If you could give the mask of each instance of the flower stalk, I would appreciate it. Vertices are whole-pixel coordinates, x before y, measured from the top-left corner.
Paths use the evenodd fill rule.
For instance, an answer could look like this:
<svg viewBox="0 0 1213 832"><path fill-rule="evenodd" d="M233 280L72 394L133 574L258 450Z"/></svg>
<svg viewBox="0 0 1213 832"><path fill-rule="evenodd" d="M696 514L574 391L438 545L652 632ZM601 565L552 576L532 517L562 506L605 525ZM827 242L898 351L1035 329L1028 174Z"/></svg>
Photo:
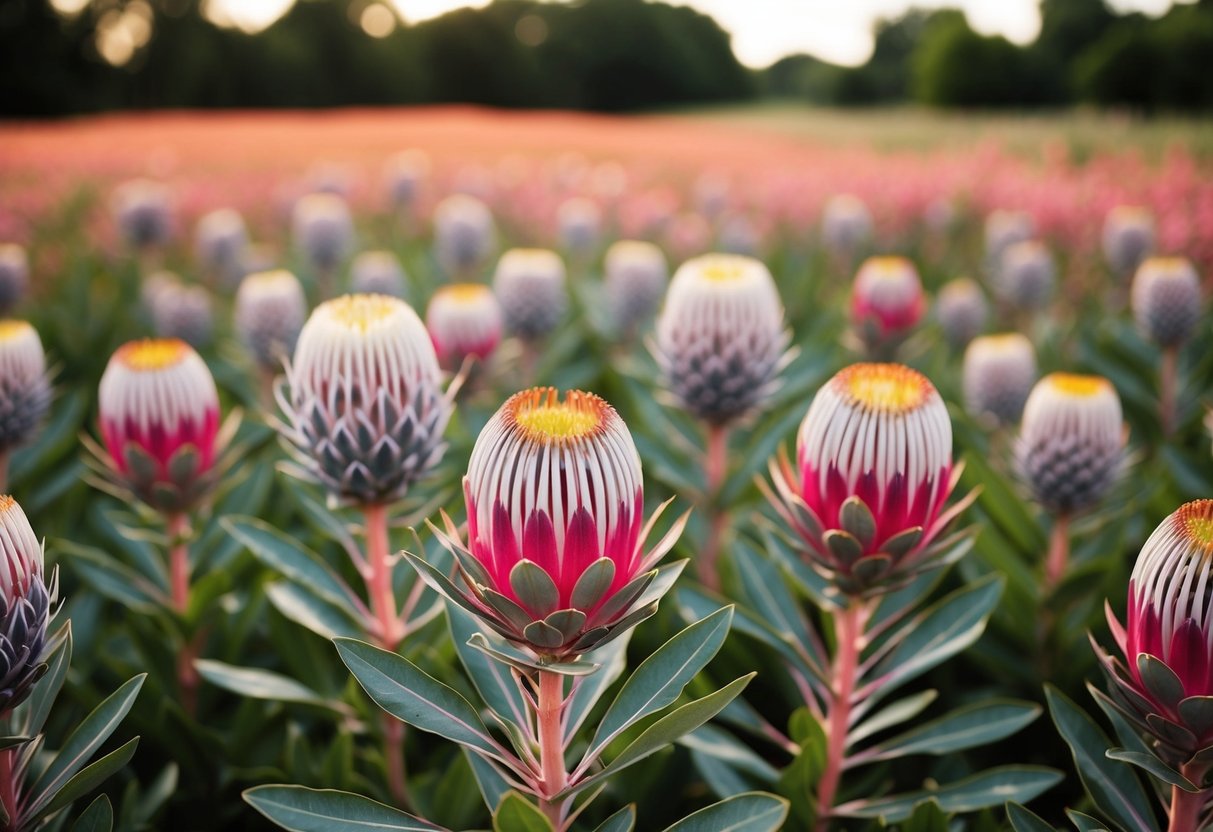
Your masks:
<svg viewBox="0 0 1213 832"><path fill-rule="evenodd" d="M1045 567L1045 589L1046 593L1053 591L1061 582L1064 577L1068 564L1070 547L1069 540L1069 526L1070 518L1068 513L1060 513L1055 519L1050 537L1050 542Z"/></svg>
<svg viewBox="0 0 1213 832"><path fill-rule="evenodd" d="M1159 412L1160 424L1164 438L1169 438L1174 430L1175 422L1177 380L1178 350L1177 346L1167 346L1162 352L1160 367L1160 393Z"/></svg>
<svg viewBox="0 0 1213 832"><path fill-rule="evenodd" d="M1171 791L1168 832L1197 832L1201 827L1201 818L1213 793L1213 789L1207 788L1195 793L1190 792L1174 784ZM1189 762L1181 768L1181 773L1193 783L1201 785L1209 765Z"/></svg>
<svg viewBox="0 0 1213 832"><path fill-rule="evenodd" d="M564 677L560 673L552 671L538 671L537 719L540 763L542 774L542 791L541 808L556 830L564 830L565 800L553 800L555 796L565 789L568 781L568 774L565 766L563 733Z"/></svg>
<svg viewBox="0 0 1213 832"><path fill-rule="evenodd" d="M720 505L719 496L726 476L728 463L727 449L729 429L726 424L710 424L707 429L707 440L705 462L706 494L710 507L711 524L706 544L697 561L697 570L700 583L713 590L719 589L720 582L718 568L721 540L728 527L729 513Z"/></svg>
<svg viewBox="0 0 1213 832"><path fill-rule="evenodd" d="M844 766L848 732L859 674L860 657L865 644L865 629L871 614L871 604L851 598L845 606L834 612L836 647L832 668L833 684L830 691L826 709L825 729L827 741L825 768L818 784L817 805L817 831L824 832L828 829L832 810L836 803L838 787Z"/></svg>

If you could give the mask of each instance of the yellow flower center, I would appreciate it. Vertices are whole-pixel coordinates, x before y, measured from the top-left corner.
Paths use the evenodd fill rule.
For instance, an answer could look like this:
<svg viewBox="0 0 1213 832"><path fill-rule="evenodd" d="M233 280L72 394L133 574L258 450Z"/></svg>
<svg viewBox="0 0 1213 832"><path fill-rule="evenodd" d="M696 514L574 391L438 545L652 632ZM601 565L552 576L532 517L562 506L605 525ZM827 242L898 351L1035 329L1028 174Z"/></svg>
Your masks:
<svg viewBox="0 0 1213 832"><path fill-rule="evenodd" d="M701 272L703 279L713 282L728 282L740 279L744 276L745 271L740 263L731 259L721 258L712 260L704 265Z"/></svg>
<svg viewBox="0 0 1213 832"><path fill-rule="evenodd" d="M183 359L190 349L186 343L178 339L145 339L128 343L119 348L117 356L122 363L130 369L138 371L151 371L160 370L175 365Z"/></svg>
<svg viewBox="0 0 1213 832"><path fill-rule="evenodd" d="M869 259L867 264L874 277L888 279L901 277L905 272L908 262L905 257L895 256L877 256Z"/></svg>
<svg viewBox="0 0 1213 832"><path fill-rule="evenodd" d="M911 368L897 364L855 364L841 371L837 377L839 384L855 402L872 409L899 413L911 411L923 404L932 388L926 377Z"/></svg>
<svg viewBox="0 0 1213 832"><path fill-rule="evenodd" d="M1053 373L1048 378L1050 384L1057 392L1076 397L1089 397L1097 395L1107 390L1109 384L1107 380L1100 376L1065 373Z"/></svg>
<svg viewBox="0 0 1213 832"><path fill-rule="evenodd" d="M469 303L479 300L491 291L487 285L472 283L460 283L443 287L438 290L437 294L458 303Z"/></svg>
<svg viewBox="0 0 1213 832"><path fill-rule="evenodd" d="M322 306L330 320L349 329L364 333L394 316L399 310L402 302L395 298L381 295L361 294L343 296L326 302Z"/></svg>
<svg viewBox="0 0 1213 832"><path fill-rule="evenodd" d="M507 404L507 413L512 414L514 423L530 438L539 442L559 441L580 438L596 432L602 428L609 405L596 395L579 391L568 391L563 402L559 401L559 392L554 388L534 388L514 395Z"/></svg>
<svg viewBox="0 0 1213 832"><path fill-rule="evenodd" d="M18 504L12 496L4 494L0 496L0 515L5 514Z"/></svg>
<svg viewBox="0 0 1213 832"><path fill-rule="evenodd" d="M1208 552L1213 552L1213 500L1205 499L1190 502L1182 506L1176 513L1176 521L1190 542Z"/></svg>
<svg viewBox="0 0 1213 832"><path fill-rule="evenodd" d="M31 324L23 320L8 319L0 321L0 342L2 342L16 339L26 334L32 329Z"/></svg>

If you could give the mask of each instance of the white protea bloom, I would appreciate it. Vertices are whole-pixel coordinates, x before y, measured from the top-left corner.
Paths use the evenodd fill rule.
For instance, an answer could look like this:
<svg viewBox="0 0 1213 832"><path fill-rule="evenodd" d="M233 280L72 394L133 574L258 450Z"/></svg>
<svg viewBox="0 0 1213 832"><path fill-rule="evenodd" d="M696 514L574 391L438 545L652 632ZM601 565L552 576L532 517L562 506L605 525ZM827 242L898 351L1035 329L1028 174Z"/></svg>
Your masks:
<svg viewBox="0 0 1213 832"><path fill-rule="evenodd" d="M291 219L293 244L314 270L326 273L335 269L353 250L355 235L354 223L347 202L339 194L322 192L308 194L295 201Z"/></svg>
<svg viewBox="0 0 1213 832"><path fill-rule="evenodd" d="M557 224L561 246L572 255L579 257L585 257L597 247L602 235L603 216L600 206L593 200L583 197L573 197L561 203L557 211Z"/></svg>
<svg viewBox="0 0 1213 832"><path fill-rule="evenodd" d="M648 322L654 315L666 290L669 278L669 267L663 251L653 243L633 240L621 240L612 244L607 250L604 261L604 282L612 316L616 326L621 329L631 329Z"/></svg>
<svg viewBox="0 0 1213 832"><path fill-rule="evenodd" d="M1038 381L1025 404L1016 454L1019 470L1038 502L1054 514L1065 515L1093 506L1112 485L1122 464L1125 436L1120 400L1113 385L1101 376L1053 373Z"/></svg>
<svg viewBox="0 0 1213 832"><path fill-rule="evenodd" d="M0 716L6 715L28 697L34 685L46 669L44 655L51 608L55 600L55 580L53 576L49 591L46 583L43 549L20 505L10 496L3 494L0 498Z"/></svg>
<svg viewBox="0 0 1213 832"><path fill-rule="evenodd" d="M984 293L976 282L968 278L959 278L950 281L941 288L937 297L935 314L947 340L956 349L964 347L985 328L989 315L989 306Z"/></svg>
<svg viewBox="0 0 1213 832"><path fill-rule="evenodd" d="M1131 306L1139 330L1150 340L1164 348L1175 347L1186 341L1192 334L1201 318L1203 301L1199 277L1191 262L1185 258L1173 257L1150 257L1143 261L1134 278L1131 293Z"/></svg>
<svg viewBox="0 0 1213 832"><path fill-rule="evenodd" d="M427 153L417 149L409 149L392 156L385 165L384 180L389 198L394 208L399 211L410 211L417 203L425 184L430 176L431 162Z"/></svg>
<svg viewBox="0 0 1213 832"><path fill-rule="evenodd" d="M445 198L435 207L433 215L433 242L435 256L440 266L450 275L465 275L481 269L497 247L497 230L492 214L485 202L466 194L454 194Z"/></svg>
<svg viewBox="0 0 1213 832"><path fill-rule="evenodd" d="M111 204L116 223L127 244L136 249L144 249L162 246L168 243L173 234L173 213L171 196L167 187L161 183L145 179L137 179L123 183L114 191Z"/></svg>
<svg viewBox="0 0 1213 832"><path fill-rule="evenodd" d="M1010 244L1003 249L995 277L995 289L999 297L1017 309L1027 311L1038 310L1047 306L1052 297L1056 281L1056 267L1052 255L1044 244L1036 240L1027 240Z"/></svg>
<svg viewBox="0 0 1213 832"><path fill-rule="evenodd" d="M224 208L207 213L197 223L195 234L195 254L204 271L218 278L221 284L229 289L235 286L244 274L245 253L249 243L248 231L242 215L234 209Z"/></svg>
<svg viewBox="0 0 1213 832"><path fill-rule="evenodd" d="M16 307L25 297L29 283L29 264L27 252L23 246L13 243L0 243L0 314L6 314Z"/></svg>
<svg viewBox="0 0 1213 832"><path fill-rule="evenodd" d="M995 210L986 217L984 232L986 262L992 270L997 271L1004 251L1013 244L1034 239L1036 232L1036 223L1032 216L1025 211Z"/></svg>
<svg viewBox="0 0 1213 832"><path fill-rule="evenodd" d="M502 308L507 330L525 342L537 341L552 333L559 326L567 311L569 303L565 265L559 255L550 250L517 248L506 252L501 256L494 274L493 287Z"/></svg>
<svg viewBox="0 0 1213 832"><path fill-rule="evenodd" d="M1113 208L1105 219L1101 241L1104 255L1109 265L1116 274L1125 276L1132 275L1145 258L1154 252L1156 241L1155 222L1153 214L1145 207L1121 205Z"/></svg>
<svg viewBox="0 0 1213 832"><path fill-rule="evenodd" d="M6 453L32 439L42 423L50 404L51 392L43 346L37 332L30 323L19 320L0 320L0 453Z"/></svg>
<svg viewBox="0 0 1213 832"><path fill-rule="evenodd" d="M786 351L791 336L785 326L783 306L770 271L758 260L738 255L709 254L686 261L674 274L656 326L655 355L661 367L667 388L687 411L710 424L725 425L759 406L775 387L778 372L790 357Z"/></svg>
<svg viewBox="0 0 1213 832"><path fill-rule="evenodd" d="M428 332L410 305L398 299L380 295L346 295L318 305L301 331L287 375L289 395L279 390L278 401L290 424L280 426L285 437L293 445L301 474L322 484L336 500L365 506L395 501L440 460L446 446L441 437L452 412L451 399L441 390L441 372Z"/></svg>
<svg viewBox="0 0 1213 832"><path fill-rule="evenodd" d="M262 370L271 371L281 368L284 359L293 352L297 338L307 316L307 302L301 283L291 272L283 269L249 274L241 283L236 295L234 317L236 333Z"/></svg>
<svg viewBox="0 0 1213 832"><path fill-rule="evenodd" d="M358 255L352 263L350 282L352 292L358 294L382 294L404 299L406 295L406 273L398 258L393 252L384 250L365 251Z"/></svg>
<svg viewBox="0 0 1213 832"><path fill-rule="evenodd" d="M978 337L969 343L964 355L963 374L964 401L967 412L975 418L990 420L1003 426L1017 423L1022 415L1024 405L1037 379L1037 363L1033 343L1019 332Z"/></svg>
<svg viewBox="0 0 1213 832"><path fill-rule="evenodd" d="M851 256L871 239L874 225L871 213L865 203L855 195L841 194L831 197L825 204L822 215L821 226L822 241L827 250L833 254L841 256Z"/></svg>
<svg viewBox="0 0 1213 832"><path fill-rule="evenodd" d="M426 324L441 366L451 370L458 369L468 357L473 356L482 360L488 358L500 343L505 325L500 303L491 288L483 284L454 284L440 287L432 297L426 311Z"/></svg>
<svg viewBox="0 0 1213 832"><path fill-rule="evenodd" d="M856 275L851 295L851 322L856 332L867 347L872 349L899 339L918 323L924 313L926 301L917 269L908 258L897 256L869 257L861 266Z"/></svg>

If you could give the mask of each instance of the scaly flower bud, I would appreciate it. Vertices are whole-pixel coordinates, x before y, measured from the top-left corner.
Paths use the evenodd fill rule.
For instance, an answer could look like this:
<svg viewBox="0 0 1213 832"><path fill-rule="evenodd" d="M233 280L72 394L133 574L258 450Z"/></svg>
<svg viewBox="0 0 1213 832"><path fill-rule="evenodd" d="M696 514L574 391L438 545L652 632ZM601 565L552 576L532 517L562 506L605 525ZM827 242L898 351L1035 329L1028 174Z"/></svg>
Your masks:
<svg viewBox="0 0 1213 832"><path fill-rule="evenodd" d="M822 215L821 230L823 244L830 253L841 256L851 256L871 239L873 232L873 220L869 209L858 197L848 194L832 196L825 204Z"/></svg>
<svg viewBox="0 0 1213 832"><path fill-rule="evenodd" d="M195 250L196 256L204 271L219 278L221 285L229 289L235 287L244 273L244 260L249 241L249 235L243 218L238 211L228 208L213 211L205 215L198 221L195 234Z"/></svg>
<svg viewBox="0 0 1213 832"><path fill-rule="evenodd" d="M992 270L997 271L1002 259L1003 252L1013 244L1030 240L1036 235L1036 223L1031 215L1023 211L996 210L987 216L984 231L986 261Z"/></svg>
<svg viewBox="0 0 1213 832"><path fill-rule="evenodd" d="M1190 337L1201 317L1202 298L1199 278L1190 261L1184 258L1150 257L1143 261L1134 278L1131 293L1131 305L1138 327L1144 336L1162 348L1178 347Z"/></svg>
<svg viewBox="0 0 1213 832"><path fill-rule="evenodd" d="M404 299L406 295L406 274L399 260L393 252L376 250L363 252L356 257L351 268L351 291L357 294L379 294Z"/></svg>
<svg viewBox="0 0 1213 832"><path fill-rule="evenodd" d="M167 188L161 183L144 179L137 179L122 184L115 190L112 200L112 208L117 225L127 244L136 249L144 249L166 245L173 233L173 220L170 195Z"/></svg>
<svg viewBox="0 0 1213 832"><path fill-rule="evenodd" d="M203 286L189 286L179 283L168 283L149 293L153 328L158 338L178 338L196 348L204 347L212 341L214 327L212 301L209 293Z"/></svg>
<svg viewBox="0 0 1213 832"><path fill-rule="evenodd" d="M332 272L353 250L355 233L354 224L346 200L334 193L308 193L295 203L292 213L292 237L294 246L306 259L311 267L320 272Z"/></svg>
<svg viewBox="0 0 1213 832"><path fill-rule="evenodd" d="M504 325L501 307L492 290L483 284L454 284L439 288L431 299L426 311L426 324L441 366L450 370L457 370L470 355L485 360L494 352L501 339Z"/></svg>
<svg viewBox="0 0 1213 832"><path fill-rule="evenodd" d="M49 592L44 576L44 560L43 549L21 507L11 496L3 495L0 499L0 557L4 566L0 571L0 716L4 715L23 702L46 669L43 657L51 606L54 600L54 578Z"/></svg>
<svg viewBox="0 0 1213 832"><path fill-rule="evenodd" d="M995 278L995 289L999 296L1016 309L1029 311L1041 309L1048 305L1053 293L1056 276L1056 268L1051 254L1043 244L1035 240L1028 240L1007 245L1003 250Z"/></svg>
<svg viewBox="0 0 1213 832"><path fill-rule="evenodd" d="M669 279L669 268L664 254L659 247L649 242L630 240L620 240L608 247L604 262L604 279L607 296L615 325L621 329L633 328L652 319L664 293Z"/></svg>
<svg viewBox="0 0 1213 832"><path fill-rule="evenodd" d="M965 351L963 370L963 385L965 406L968 413L975 418L992 420L997 425L1005 426L1017 423L1022 415L1025 403L1037 379L1037 365L1034 347L1029 339L1020 333L1009 333L975 338Z"/></svg>
<svg viewBox="0 0 1213 832"><path fill-rule="evenodd" d="M503 311L507 330L527 342L537 341L552 333L564 319L568 306L565 266L559 255L552 251L540 249L511 249L501 256L494 275L493 287Z"/></svg>
<svg viewBox="0 0 1213 832"><path fill-rule="evenodd" d="M29 266L27 252L22 246L12 243L2 243L0 247L0 314L6 314L16 307L25 297L29 282Z"/></svg>
<svg viewBox="0 0 1213 832"><path fill-rule="evenodd" d="M917 270L907 258L894 256L871 257L863 263L855 278L851 301L851 322L856 333L870 350L899 341L918 323L924 313L926 301Z"/></svg>
<svg viewBox="0 0 1213 832"><path fill-rule="evenodd" d="M557 211L557 223L562 247L572 255L578 257L588 256L598 245L602 231L602 210L595 201L582 197L573 197L562 203Z"/></svg>
<svg viewBox="0 0 1213 832"><path fill-rule="evenodd" d="M967 278L958 278L947 283L941 288L936 303L936 316L947 339L953 348L958 349L965 347L985 328L989 313L989 306L983 292L976 282Z"/></svg>
<svg viewBox="0 0 1213 832"><path fill-rule="evenodd" d="M0 325L0 453L6 453L31 440L43 421L52 399L43 347L37 332L28 322L16 320L1 320Z"/></svg>
<svg viewBox="0 0 1213 832"><path fill-rule="evenodd" d="M297 338L307 316L307 303L302 286L293 274L283 269L249 274L241 283L236 295L234 317L236 330L240 339L263 371L274 371L281 367L284 359L293 352Z"/></svg>
<svg viewBox="0 0 1213 832"><path fill-rule="evenodd" d="M365 506L397 500L439 460L446 449L441 437L452 412L452 404L440 387L440 370L428 332L412 308L399 299L378 295L347 295L318 305L301 331L288 372L289 399L279 391L279 404L290 423L279 428L294 448L299 475L320 482L336 500Z"/></svg>
<svg viewBox="0 0 1213 832"><path fill-rule="evenodd" d="M445 198L436 206L433 216L433 241L435 256L439 264L448 275L465 275L481 269L497 246L497 231L491 212L481 200L465 194L455 194Z"/></svg>
<svg viewBox="0 0 1213 832"><path fill-rule="evenodd" d="M422 189L429 176L431 166L429 156L420 150L410 149L398 153L389 160L385 168L385 181L390 200L394 208L399 211L411 210L417 203Z"/></svg>
<svg viewBox="0 0 1213 832"><path fill-rule="evenodd" d="M1134 273L1143 260L1153 252L1155 247L1155 219L1148 209L1142 207L1121 205L1113 208L1106 217L1102 235L1102 246L1104 255L1111 269L1118 275L1126 276Z"/></svg>

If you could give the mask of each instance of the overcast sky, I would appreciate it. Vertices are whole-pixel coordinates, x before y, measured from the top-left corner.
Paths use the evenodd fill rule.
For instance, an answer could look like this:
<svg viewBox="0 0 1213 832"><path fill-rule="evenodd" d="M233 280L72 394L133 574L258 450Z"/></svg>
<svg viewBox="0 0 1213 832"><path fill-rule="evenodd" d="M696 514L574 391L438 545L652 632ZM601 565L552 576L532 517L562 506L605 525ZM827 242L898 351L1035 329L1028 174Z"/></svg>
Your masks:
<svg viewBox="0 0 1213 832"><path fill-rule="evenodd" d="M1033 40L1039 27L1037 0L873 0L667 0L677 4L691 6L712 15L733 37L733 47L740 61L752 67L763 67L786 55L803 51L837 63L856 65L864 63L872 50L872 23L879 18L896 16L911 6L930 7L950 6L963 8L974 28L985 33L999 33L1020 44ZM213 16L230 19L249 28L264 26L282 14L294 0L210 0ZM388 0L407 21L413 22L435 16L459 7L487 5L487 0ZM1121 11L1136 10L1159 15L1171 5L1171 0L1109 0L1111 6Z"/></svg>

